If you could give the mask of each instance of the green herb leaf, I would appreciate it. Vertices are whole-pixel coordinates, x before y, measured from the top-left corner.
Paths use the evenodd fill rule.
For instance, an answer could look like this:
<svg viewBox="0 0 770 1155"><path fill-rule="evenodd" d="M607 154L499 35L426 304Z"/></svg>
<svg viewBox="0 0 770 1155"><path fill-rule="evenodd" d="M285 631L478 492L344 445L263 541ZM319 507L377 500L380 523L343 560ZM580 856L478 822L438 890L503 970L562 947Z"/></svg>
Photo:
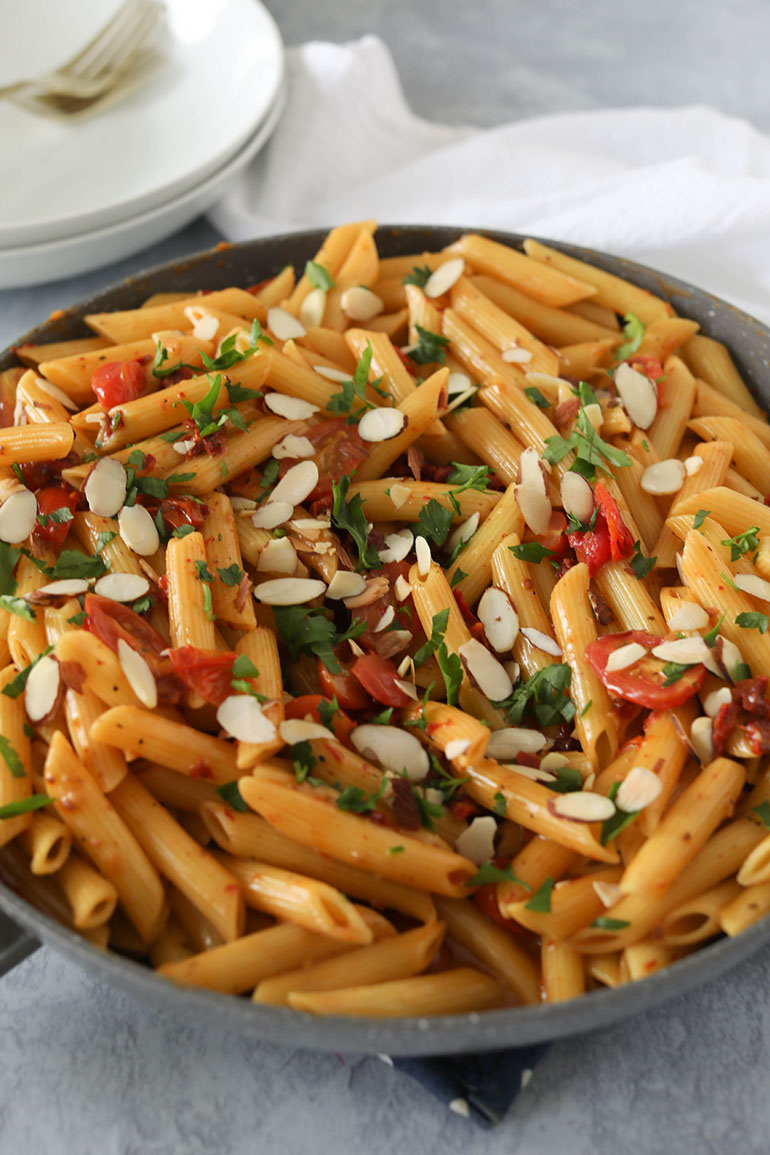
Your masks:
<svg viewBox="0 0 770 1155"><path fill-rule="evenodd" d="M308 279L314 288L327 291L335 287L335 283L330 273L324 266L317 262L312 260L307 260L305 267L305 275Z"/></svg>
<svg viewBox="0 0 770 1155"><path fill-rule="evenodd" d="M39 809L45 806L52 804L55 800L44 795L34 794L12 802L0 807L0 820L10 819Z"/></svg>
<svg viewBox="0 0 770 1155"><path fill-rule="evenodd" d="M291 748L291 754L296 780L301 783L307 780L310 773L317 763L317 759L313 753L309 741L306 740L295 744Z"/></svg>
<svg viewBox="0 0 770 1155"><path fill-rule="evenodd" d="M751 629L757 629L762 634L766 633L770 624L770 618L765 614L758 612L745 612L738 614L734 622L742 628Z"/></svg>
<svg viewBox="0 0 770 1155"><path fill-rule="evenodd" d="M405 847L402 845L396 845L388 848L386 852L389 855L405 852Z"/></svg>
<svg viewBox="0 0 770 1155"><path fill-rule="evenodd" d="M458 654L448 652L446 645L442 640L436 653L437 660L445 684L447 705L457 705L460 687L462 683L463 675L462 662Z"/></svg>
<svg viewBox="0 0 770 1155"><path fill-rule="evenodd" d="M30 674L37 662L52 651L53 647L49 645L46 649L39 654L30 664L19 672L13 680L2 689L2 694L13 699L18 698L23 692Z"/></svg>
<svg viewBox="0 0 770 1155"><path fill-rule="evenodd" d="M540 390L533 386L524 388L525 395L539 408L544 409L550 407L550 403Z"/></svg>
<svg viewBox="0 0 770 1155"><path fill-rule="evenodd" d="M583 778L578 768L565 765L548 771L555 775L556 781L547 783L550 789L559 793L568 793L582 790L583 784Z"/></svg>
<svg viewBox="0 0 770 1155"><path fill-rule="evenodd" d="M756 813L766 828L770 831L770 801L766 800L755 807L751 808L751 813Z"/></svg>
<svg viewBox="0 0 770 1155"><path fill-rule="evenodd" d="M474 466L452 461L453 470L448 479L448 484L458 487L453 490L454 495L466 490L473 489L483 492L487 489L489 481L489 467L485 465L479 466Z"/></svg>
<svg viewBox="0 0 770 1155"><path fill-rule="evenodd" d="M211 588L207 583L203 583L203 605L204 613L207 619L212 622L216 620L216 616L213 609L213 604Z"/></svg>
<svg viewBox="0 0 770 1155"><path fill-rule="evenodd" d="M158 434L158 437L168 443L172 444L186 436L182 430L172 430L174 429Z"/></svg>
<svg viewBox="0 0 770 1155"><path fill-rule="evenodd" d="M616 919L606 916L599 916L589 925L593 928L601 929L609 931L620 931L631 925L628 921Z"/></svg>
<svg viewBox="0 0 770 1155"><path fill-rule="evenodd" d="M236 347L238 334L234 333L224 339L220 347L218 356L213 359L204 353L201 358L204 366L209 372L223 371L252 356L260 342L269 345L273 344L272 338L263 333L259 321L254 318L249 335L249 345L243 352L239 351ZM236 398L243 401L248 398ZM231 396L231 400L237 399Z"/></svg>
<svg viewBox="0 0 770 1155"><path fill-rule="evenodd" d="M208 583L212 582L214 579L205 560L195 560L195 566L197 577L202 581Z"/></svg>
<svg viewBox="0 0 770 1155"><path fill-rule="evenodd" d="M700 529L706 519L710 514L711 510L699 509L696 513L693 522L693 529L695 530Z"/></svg>
<svg viewBox="0 0 770 1155"><path fill-rule="evenodd" d="M54 579L87 578L99 578L108 572L108 568L99 556L87 556L78 550L64 550L59 556L54 566L50 571L50 576Z"/></svg>
<svg viewBox="0 0 770 1155"><path fill-rule="evenodd" d="M322 610L312 609L301 606L274 606L273 614L276 627L293 660L302 652L313 654L320 658L330 672L339 673L340 667L333 650L344 641L357 637L366 630L366 622L356 619L344 633L338 634L333 623Z"/></svg>
<svg viewBox="0 0 770 1155"><path fill-rule="evenodd" d="M722 540L721 544L725 546L729 546L731 551L730 560L735 561L748 552L757 549L759 545L759 527L752 525L749 529L730 538Z"/></svg>
<svg viewBox="0 0 770 1155"><path fill-rule="evenodd" d="M17 778L22 778L26 777L26 773L23 762L19 755L8 739L4 735L0 735L0 753L12 777Z"/></svg>
<svg viewBox="0 0 770 1155"><path fill-rule="evenodd" d="M450 580L450 588L454 589L462 580L468 576L459 566L454 572Z"/></svg>
<svg viewBox="0 0 770 1155"><path fill-rule="evenodd" d="M237 563L233 563L225 568L217 567L217 573L224 584L229 587L236 587L240 585L243 577L243 572Z"/></svg>
<svg viewBox="0 0 770 1155"><path fill-rule="evenodd" d="M665 663L662 671L665 676L665 680L662 686L667 687L675 683L682 678L687 671L691 668L691 664L684 664L671 661Z"/></svg>
<svg viewBox="0 0 770 1155"><path fill-rule="evenodd" d="M646 557L642 554L640 541L637 540L634 544L634 552L630 559L630 564L636 578L640 580L644 579L655 566L657 559L656 557Z"/></svg>
<svg viewBox="0 0 770 1155"><path fill-rule="evenodd" d="M2 594L0 597L0 610L4 610L13 614L27 621L33 622L36 621L36 616L34 611L24 599L12 595Z"/></svg>
<svg viewBox="0 0 770 1155"><path fill-rule="evenodd" d="M575 707L567 692L571 682L571 669L567 663L554 663L541 670L524 682L515 687L511 696L497 707L506 711L506 721L514 725L520 725L526 712L532 713L540 725L545 727L562 722L573 722L575 715Z"/></svg>
<svg viewBox="0 0 770 1155"><path fill-rule="evenodd" d="M0 541L0 594L14 594L17 586L14 570L22 551L12 547L4 542Z"/></svg>
<svg viewBox="0 0 770 1155"><path fill-rule="evenodd" d="M148 596L144 596L133 603L132 607L133 613L142 614L150 610L153 604L152 599Z"/></svg>
<svg viewBox="0 0 770 1155"><path fill-rule="evenodd" d="M402 285L414 285L420 288L424 288L433 273L427 264L421 267L415 265L410 272L402 280Z"/></svg>
<svg viewBox="0 0 770 1155"><path fill-rule="evenodd" d="M443 642L449 619L449 609L445 608L433 616L431 636L418 650L414 655L415 666L420 666L432 656Z"/></svg>
<svg viewBox="0 0 770 1155"><path fill-rule="evenodd" d="M478 871L465 883L466 887L486 885L493 883L508 881L516 883L528 891L532 888L515 875L510 864L503 868L499 868L490 862L481 865Z"/></svg>
<svg viewBox="0 0 770 1155"><path fill-rule="evenodd" d="M49 514L37 514L37 522L44 528L51 524L62 524L73 520L73 512L67 507L63 507L54 510Z"/></svg>
<svg viewBox="0 0 770 1155"><path fill-rule="evenodd" d="M703 639L707 646L711 648L715 645L716 641L725 614L723 611L713 628L703 635Z"/></svg>
<svg viewBox="0 0 770 1155"><path fill-rule="evenodd" d="M88 615L84 611L80 611L71 617L72 618L67 619L67 624L71 624L77 627L82 626Z"/></svg>
<svg viewBox="0 0 770 1155"><path fill-rule="evenodd" d="M259 677L259 672L257 668L248 656L244 654L239 654L235 659L232 668L232 676L236 678L255 678Z"/></svg>
<svg viewBox="0 0 770 1155"><path fill-rule="evenodd" d="M348 532L355 543L358 553L358 569L377 568L380 564L379 554L373 545L368 542L367 518L364 512L360 494L356 494L349 503L346 500L351 478L344 475L340 480L332 483L333 497L332 522L338 529Z"/></svg>
<svg viewBox="0 0 770 1155"><path fill-rule="evenodd" d="M505 796L498 790L493 797L493 809L495 813L504 818L506 816L507 808L507 802Z"/></svg>
<svg viewBox="0 0 770 1155"><path fill-rule="evenodd" d="M548 549L541 544L536 542L528 542L517 545L508 548L518 560L538 564L547 558L551 558L555 557L554 552Z"/></svg>
<svg viewBox="0 0 770 1155"><path fill-rule="evenodd" d="M388 707L370 719L369 720L370 724L385 725L390 725L393 712L393 707Z"/></svg>
<svg viewBox="0 0 770 1155"><path fill-rule="evenodd" d="M639 811L624 811L617 809L614 814L603 822L600 835L600 841L602 845L606 845L621 833L636 817ZM621 785L621 780L615 780L608 791L608 798L613 802Z"/></svg>
<svg viewBox="0 0 770 1155"><path fill-rule="evenodd" d="M172 530L172 536L175 538L182 538L187 536L195 531L194 527L189 524L182 524Z"/></svg>
<svg viewBox="0 0 770 1155"><path fill-rule="evenodd" d="M614 355L617 362L621 362L625 360L638 350L642 342L645 331L645 326L634 313L628 312L624 317L623 335L627 340L616 349Z"/></svg>
<svg viewBox="0 0 770 1155"><path fill-rule="evenodd" d="M243 813L247 812L248 808L240 792L237 780L233 780L216 788L216 792L223 801L234 810Z"/></svg>
<svg viewBox="0 0 770 1155"><path fill-rule="evenodd" d="M341 382L341 391L332 396L326 406L327 411L337 415L347 413L351 415L350 420L359 419L364 410L375 407L366 399L366 389L369 382L369 376L373 351L369 342L357 362L356 369L351 380ZM353 406L357 399L364 408L353 413ZM377 382L372 382L372 386L376 387Z"/></svg>
<svg viewBox="0 0 770 1155"><path fill-rule="evenodd" d="M545 448L542 454L543 459L551 465L556 465L574 449L576 444L575 436L574 434L567 438L557 435L551 436L545 439Z"/></svg>
<svg viewBox="0 0 770 1155"><path fill-rule="evenodd" d="M443 363L446 355L446 350L450 343L449 339L426 329L419 325L415 326L418 336L418 344L407 352L412 361L419 365L431 363Z"/></svg>
<svg viewBox="0 0 770 1155"><path fill-rule="evenodd" d="M366 794L361 788L354 785L349 785L337 796L336 805L338 809L345 811L361 814L375 810L378 802L382 797L387 786L387 779L383 778L380 788L373 794Z"/></svg>
<svg viewBox="0 0 770 1155"><path fill-rule="evenodd" d="M445 509L436 499L430 499L427 504L420 511L414 536L421 535L439 547L443 545L448 536L454 519L454 515L451 509Z"/></svg>
<svg viewBox="0 0 770 1155"><path fill-rule="evenodd" d="M318 711L321 724L329 729L333 729L333 721L339 710L339 705L336 693L329 702L322 698L318 704Z"/></svg>
<svg viewBox="0 0 770 1155"><path fill-rule="evenodd" d="M732 677L735 682L751 678L752 674L750 666L744 662L738 662L733 670Z"/></svg>
<svg viewBox="0 0 770 1155"><path fill-rule="evenodd" d="M533 895L531 899L525 904L525 909L541 913L550 913L551 909L551 897L554 885L554 877L548 876L537 891Z"/></svg>
<svg viewBox="0 0 770 1155"><path fill-rule="evenodd" d="M99 555L104 547L117 536L115 532L110 530L103 531L100 531L97 536L95 551Z"/></svg>

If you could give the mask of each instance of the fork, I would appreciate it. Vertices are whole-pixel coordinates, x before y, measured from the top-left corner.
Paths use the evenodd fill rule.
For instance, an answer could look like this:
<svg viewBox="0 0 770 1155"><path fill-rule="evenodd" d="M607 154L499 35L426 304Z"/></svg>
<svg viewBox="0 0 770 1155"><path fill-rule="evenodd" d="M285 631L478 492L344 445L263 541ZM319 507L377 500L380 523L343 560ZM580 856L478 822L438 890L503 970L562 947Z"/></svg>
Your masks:
<svg viewBox="0 0 770 1155"><path fill-rule="evenodd" d="M9 98L33 111L68 113L80 112L98 102L129 77L133 66L139 61L146 67L148 53L142 47L158 25L165 9L155 0L126 0L113 16L78 53L58 68L35 79L23 80L0 88L0 99Z"/></svg>

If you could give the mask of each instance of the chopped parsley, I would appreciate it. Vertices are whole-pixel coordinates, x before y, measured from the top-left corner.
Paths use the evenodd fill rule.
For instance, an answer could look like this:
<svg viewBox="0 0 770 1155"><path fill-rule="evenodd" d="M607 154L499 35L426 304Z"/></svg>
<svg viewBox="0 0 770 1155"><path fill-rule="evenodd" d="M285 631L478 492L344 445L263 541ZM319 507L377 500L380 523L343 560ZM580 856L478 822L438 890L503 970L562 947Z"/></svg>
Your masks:
<svg viewBox="0 0 770 1155"><path fill-rule="evenodd" d="M600 835L600 841L602 845L606 845L621 833L636 817L639 811L622 811L617 809L614 814L603 822ZM608 798L613 802L621 785L621 780L615 780L608 791Z"/></svg>
<svg viewBox="0 0 770 1155"><path fill-rule="evenodd" d="M367 795L360 787L353 785L346 786L337 797L336 802L337 808L344 811L361 814L373 811L382 797L389 781L384 776L382 782L377 792Z"/></svg>
<svg viewBox="0 0 770 1155"><path fill-rule="evenodd" d="M244 574L237 563L233 563L225 568L217 567L217 572L222 582L229 587L236 587L240 585Z"/></svg>
<svg viewBox="0 0 770 1155"><path fill-rule="evenodd" d="M443 545L449 534L454 519L454 515L451 509L447 509L436 500L432 498L420 511L417 522L416 536L421 535L439 547Z"/></svg>
<svg viewBox="0 0 770 1155"><path fill-rule="evenodd" d="M649 574L654 567L657 561L657 557L646 557L642 554L640 542L637 540L634 544L632 557L628 560L637 579L642 580Z"/></svg>
<svg viewBox="0 0 770 1155"><path fill-rule="evenodd" d="M770 801L766 800L755 807L751 808L751 813L756 813L766 828L770 831Z"/></svg>
<svg viewBox="0 0 770 1155"><path fill-rule="evenodd" d="M682 678L687 671L691 668L691 664L685 664L671 661L665 663L662 669L665 679L662 686L667 687L675 683Z"/></svg>
<svg viewBox="0 0 770 1155"><path fill-rule="evenodd" d="M15 749L4 735L0 735L0 755L4 761L12 777L17 778L22 778L26 777L26 773L23 762L21 758Z"/></svg>
<svg viewBox="0 0 770 1155"><path fill-rule="evenodd" d="M454 572L450 580L450 588L452 589L468 576L459 566Z"/></svg>
<svg viewBox="0 0 770 1155"><path fill-rule="evenodd" d="M195 562L195 566L197 577L202 581L208 583L212 582L214 579L205 560L197 559Z"/></svg>
<svg viewBox="0 0 770 1155"><path fill-rule="evenodd" d="M73 512L66 506L54 510L49 514L37 514L37 522L44 528L51 524L62 524L73 520Z"/></svg>
<svg viewBox="0 0 770 1155"><path fill-rule="evenodd" d="M373 717L369 719L370 724L383 725L390 725L393 712L393 707L388 707ZM320 703L319 705L319 714L320 712ZM334 700L336 701L336 696Z"/></svg>
<svg viewBox="0 0 770 1155"><path fill-rule="evenodd" d="M555 557L555 553L538 542L528 542L508 547L516 559L523 561L538 564L547 558L551 558Z"/></svg>
<svg viewBox="0 0 770 1155"><path fill-rule="evenodd" d="M722 546L730 546L730 560L735 561L750 551L758 549L759 543L759 527L752 526L742 533L721 541Z"/></svg>
<svg viewBox="0 0 770 1155"><path fill-rule="evenodd" d="M291 748L292 762L295 775L298 784L307 781L311 784L316 784L317 780L311 779L309 775L317 763L317 759L308 740L294 744Z"/></svg>
<svg viewBox="0 0 770 1155"><path fill-rule="evenodd" d="M15 594L17 583L13 572L21 554L21 550L13 548L5 542L0 542L0 594Z"/></svg>
<svg viewBox="0 0 770 1155"><path fill-rule="evenodd" d="M55 799L39 794L35 794L12 802L0 807L0 820L10 819L36 810L53 803Z"/></svg>
<svg viewBox="0 0 770 1155"><path fill-rule="evenodd" d="M340 667L333 650L344 641L360 636L367 629L365 620L356 619L347 630L338 634L333 623L320 609L311 609L301 606L273 606L273 613L276 627L293 660L301 653L309 653L319 657L330 672L339 673Z"/></svg>
<svg viewBox="0 0 770 1155"><path fill-rule="evenodd" d="M469 489L474 489L485 493L489 482L489 467L485 465L474 466L452 461L453 470L447 479L447 483L456 487L453 491L453 495Z"/></svg>
<svg viewBox="0 0 770 1155"><path fill-rule="evenodd" d="M703 635L703 639L707 646L711 648L715 645L716 641L725 613L723 612L712 629Z"/></svg>
<svg viewBox="0 0 770 1155"><path fill-rule="evenodd" d="M313 287L325 291L334 288L335 283L329 271L321 264L313 260L307 260L305 267L305 275L308 279Z"/></svg>
<svg viewBox="0 0 770 1155"><path fill-rule="evenodd" d="M414 655L414 666L420 666L430 658L438 649L444 638L448 623L450 609L446 608L433 615L431 634L427 640Z"/></svg>
<svg viewBox="0 0 770 1155"><path fill-rule="evenodd" d="M368 384L385 399L388 395L379 388L380 378L370 383L369 379L373 350L369 342L358 360L352 379L341 382L341 391L333 394L326 406L327 411L336 415L348 414L347 423L351 424L359 420L365 411L376 407L365 397ZM355 402L360 402L362 408L354 410Z"/></svg>
<svg viewBox="0 0 770 1155"><path fill-rule="evenodd" d="M368 543L368 525L360 494L356 494L348 503L346 499L351 479L344 475L340 480L332 483L333 495L332 521L336 528L348 532L355 542L358 553L358 569L377 568L380 564L379 554L373 545Z"/></svg>
<svg viewBox="0 0 770 1155"><path fill-rule="evenodd" d="M516 686L508 699L496 705L506 711L506 721L513 725L520 725L526 713L531 712L541 726L545 727L563 722L573 722L575 715L575 706L568 694L571 681L571 669L567 663L554 663L539 671L525 682Z"/></svg>
<svg viewBox="0 0 770 1155"><path fill-rule="evenodd" d="M33 622L37 619L34 611L23 598L17 597L13 595L3 594L0 597L0 610L4 610L13 614L25 620Z"/></svg>
<svg viewBox="0 0 770 1155"><path fill-rule="evenodd" d="M505 817L507 812L507 802L505 797L499 790L494 794L492 810L501 817Z"/></svg>
<svg viewBox="0 0 770 1155"><path fill-rule="evenodd" d="M579 473L590 481L595 480L596 469L601 468L608 473L607 464L617 467L629 467L632 461L626 453L610 445L600 437L590 420L585 408L586 404L596 404L596 399L589 387L581 383L580 394L583 405L577 415L575 428L567 439L558 435L546 438L543 458L551 465L558 464L570 452L574 450L577 458L571 467L572 471Z"/></svg>
<svg viewBox="0 0 770 1155"><path fill-rule="evenodd" d="M88 557L79 550L64 550L59 556L54 566L46 571L52 579L93 578L99 578L108 572L108 568L99 556Z"/></svg>
<svg viewBox="0 0 770 1155"><path fill-rule="evenodd" d="M2 689L2 694L13 699L18 698L23 692L30 674L37 662L52 651L53 647L49 645L46 649L39 654L35 658L28 666L21 670L11 682Z"/></svg>
<svg viewBox="0 0 770 1155"><path fill-rule="evenodd" d="M100 531L97 536L95 550L96 554L100 554L103 548L117 536L115 532L110 530L103 531Z"/></svg>
<svg viewBox="0 0 770 1155"><path fill-rule="evenodd" d="M631 925L628 921L616 919L606 916L599 916L589 925L593 928L601 929L609 931L619 931L624 929Z"/></svg>
<svg viewBox="0 0 770 1155"><path fill-rule="evenodd" d="M579 769L568 765L563 765L550 771L555 777L555 781L548 783L548 787L552 790L559 793L568 793L582 790L583 784L583 779Z"/></svg>
<svg viewBox="0 0 770 1155"><path fill-rule="evenodd" d="M462 662L458 654L450 653L447 649L446 644L442 641L436 652L437 661L445 684L447 705L453 706L457 704L463 677L463 671Z"/></svg>
<svg viewBox="0 0 770 1155"><path fill-rule="evenodd" d="M446 350L450 343L449 339L426 329L419 325L415 325L418 336L418 341L416 346L408 350L408 354L413 362L419 365L431 363L443 363L446 355Z"/></svg>
<svg viewBox="0 0 770 1155"><path fill-rule="evenodd" d="M523 886L526 890L531 891L529 886L515 875L510 864L503 868L499 868L489 861L483 864L476 873L465 883L466 887L486 885L493 883L508 881Z"/></svg>
<svg viewBox="0 0 770 1155"><path fill-rule="evenodd" d="M544 409L550 407L550 403L540 390L533 386L524 388L525 395L539 408Z"/></svg>
<svg viewBox="0 0 770 1155"><path fill-rule="evenodd" d="M548 876L529 901L525 905L525 909L540 913L551 913L551 898L554 885L554 877Z"/></svg>
<svg viewBox="0 0 770 1155"><path fill-rule="evenodd" d="M318 704L318 711L321 724L329 729L332 729L334 718L339 711L339 705L336 693L329 702L322 698Z"/></svg>
<svg viewBox="0 0 770 1155"><path fill-rule="evenodd" d="M421 267L419 266L413 266L412 270L402 280L402 285L414 285L420 288L424 288L433 273L427 264Z"/></svg>
<svg viewBox="0 0 770 1155"><path fill-rule="evenodd" d="M223 801L234 810L243 813L247 812L248 808L240 792L237 780L233 780L216 788L216 792Z"/></svg>
<svg viewBox="0 0 770 1155"><path fill-rule="evenodd" d="M705 520L710 514L711 510L699 509L696 513L693 522L693 526L692 528L696 530L701 528Z"/></svg>
<svg viewBox="0 0 770 1155"><path fill-rule="evenodd" d="M735 623L742 628L751 629L757 629L762 634L766 633L770 624L770 618L765 614L758 612L745 612L740 614L735 618Z"/></svg>
<svg viewBox="0 0 770 1155"><path fill-rule="evenodd" d="M621 362L625 360L638 350L642 342L645 331L645 326L634 313L629 312L624 315L623 335L627 340L615 350L615 361Z"/></svg>

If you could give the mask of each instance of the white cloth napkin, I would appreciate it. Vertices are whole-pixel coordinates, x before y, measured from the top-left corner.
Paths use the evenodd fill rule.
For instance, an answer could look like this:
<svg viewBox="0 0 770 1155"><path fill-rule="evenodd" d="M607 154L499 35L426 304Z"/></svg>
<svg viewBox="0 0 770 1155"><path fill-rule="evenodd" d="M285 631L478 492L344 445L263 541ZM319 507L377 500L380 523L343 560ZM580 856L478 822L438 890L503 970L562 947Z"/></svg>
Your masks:
<svg viewBox="0 0 770 1155"><path fill-rule="evenodd" d="M501 228L578 243L630 257L706 288L770 323L770 140L745 122L704 107L664 110L645 108L567 113L513 122L490 130L438 125L416 117L407 106L388 48L373 36L348 44L309 43L288 53L288 106L269 145L237 180L209 217L231 241L374 216L383 223L454 224L479 228Z"/></svg>

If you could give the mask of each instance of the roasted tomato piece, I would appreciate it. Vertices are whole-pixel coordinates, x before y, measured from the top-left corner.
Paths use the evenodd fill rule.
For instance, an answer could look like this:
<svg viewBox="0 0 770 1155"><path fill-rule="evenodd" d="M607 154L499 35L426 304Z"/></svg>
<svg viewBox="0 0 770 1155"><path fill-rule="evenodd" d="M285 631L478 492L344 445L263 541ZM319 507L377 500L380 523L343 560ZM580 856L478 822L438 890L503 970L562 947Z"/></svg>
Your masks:
<svg viewBox="0 0 770 1155"><path fill-rule="evenodd" d="M98 367L94 372L91 379L91 386L102 408L107 410L114 406L134 400L144 392L147 382L147 373L145 368L137 359L119 362L108 362Z"/></svg>
<svg viewBox="0 0 770 1155"><path fill-rule="evenodd" d="M367 708L371 703L370 699L364 690L361 684L352 674L348 666L338 658L340 669L339 673L331 673L319 657L317 661L318 679L325 696L331 699L336 696L338 704L345 709L360 710Z"/></svg>
<svg viewBox="0 0 770 1155"><path fill-rule="evenodd" d="M170 531L184 525L191 525L195 530L200 529L203 524L208 511L205 505L195 501L191 498L181 497L170 497L164 499L160 505L160 510L164 523Z"/></svg>
<svg viewBox="0 0 770 1155"><path fill-rule="evenodd" d="M161 634L147 621L128 607L105 597L89 593L85 595L84 606L86 616L83 628L92 633L108 646L113 652L117 652L119 639L123 640L135 650L141 652L151 669L156 681L159 705L175 705L183 695L184 685L177 675L168 656L160 656L167 648L167 643Z"/></svg>
<svg viewBox="0 0 770 1155"><path fill-rule="evenodd" d="M324 725L319 709L319 705L324 702L331 706L331 700L322 695L304 694L286 703L284 709L286 719L303 719L309 716L315 721ZM331 726L336 738L343 743L347 743L351 731L355 728L355 723L339 708L333 716Z"/></svg>
<svg viewBox="0 0 770 1155"><path fill-rule="evenodd" d="M379 577L387 578L387 587L383 582L383 592L379 597L365 605L351 608L351 619L366 622L367 629L356 640L363 649L378 651L387 637L387 632L376 632L376 628L389 607L393 608L395 616L392 625L393 629L407 629L411 631L415 639L422 638L421 627L414 611L411 595L403 602L398 602L395 591L395 584L399 575L407 579L411 564L407 561L385 563L380 571L371 571L366 575L369 580Z"/></svg>
<svg viewBox="0 0 770 1155"><path fill-rule="evenodd" d="M55 519L60 510L68 510L70 514L74 514L77 508L79 497L78 492L63 484L46 486L36 492L39 519L33 531L34 540L50 546L54 549L60 549L66 538L72 523L71 519L59 521Z"/></svg>
<svg viewBox="0 0 770 1155"><path fill-rule="evenodd" d="M223 700L234 692L231 685L233 677L232 669L236 656L231 653L201 649L190 645L169 650L169 658L176 673L186 686L212 705L219 706Z"/></svg>
<svg viewBox="0 0 770 1155"><path fill-rule="evenodd" d="M629 702L654 710L670 709L681 705L697 693L705 676L705 666L700 663L687 668L680 678L668 685L663 662L648 652L661 643L662 639L642 631L626 631L618 634L608 634L589 644L586 651L587 658L608 691L612 694ZM636 642L644 647L648 654L632 665L623 669L608 671L606 667L611 654L622 647Z"/></svg>
<svg viewBox="0 0 770 1155"><path fill-rule="evenodd" d="M569 545L566 533L567 521L563 513L559 511L552 511L549 526L545 533L538 538L539 542L557 558L561 558L567 550Z"/></svg>
<svg viewBox="0 0 770 1155"><path fill-rule="evenodd" d="M602 565L611 560L618 561L633 553L634 543L633 537L624 522L616 501L599 481L594 488L594 497L596 505L594 528L584 531L577 531L570 534L568 539L579 560L587 564L591 576L595 575Z"/></svg>
<svg viewBox="0 0 770 1155"><path fill-rule="evenodd" d="M649 354L637 354L628 357L627 362L632 368L646 376L656 383L663 375L663 367L661 361L653 355Z"/></svg>
<svg viewBox="0 0 770 1155"><path fill-rule="evenodd" d="M356 659L351 668L353 675L372 698L386 706L405 707L413 704L413 700L403 689L394 663L376 654L368 654Z"/></svg>
<svg viewBox="0 0 770 1155"><path fill-rule="evenodd" d="M350 476L368 455L368 450L359 435L355 425L347 425L343 418L318 423L306 431L305 436L309 439L316 449L314 460L319 470L319 482L307 499L310 504L332 499L332 484L344 476Z"/></svg>

